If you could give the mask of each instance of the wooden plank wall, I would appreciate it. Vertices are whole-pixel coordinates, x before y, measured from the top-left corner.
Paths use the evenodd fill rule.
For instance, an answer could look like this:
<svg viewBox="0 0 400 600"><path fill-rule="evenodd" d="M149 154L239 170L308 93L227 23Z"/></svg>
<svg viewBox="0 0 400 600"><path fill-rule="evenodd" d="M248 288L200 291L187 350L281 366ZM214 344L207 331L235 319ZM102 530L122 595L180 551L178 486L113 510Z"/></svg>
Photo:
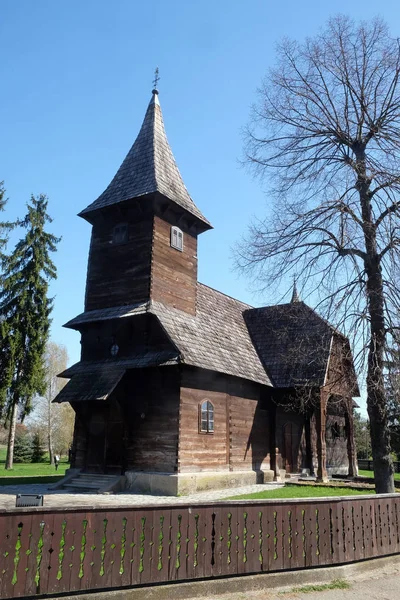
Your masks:
<svg viewBox="0 0 400 600"><path fill-rule="evenodd" d="M86 413L83 412L81 403L76 403L72 405L76 413L74 429L74 434L72 448L72 455L71 468L84 468L85 464L85 459L87 447L87 432L84 424L86 417Z"/></svg>
<svg viewBox="0 0 400 600"><path fill-rule="evenodd" d="M229 470L229 459L227 449L228 440L227 427L227 394L223 392L195 389L183 387L181 390L179 428L180 432L179 439L179 471L184 472ZM199 406L206 399L211 401L214 406L214 421L215 429L214 433L203 433L199 431Z"/></svg>
<svg viewBox="0 0 400 600"><path fill-rule="evenodd" d="M130 317L100 321L86 324L82 328L82 345L81 360L102 360L111 358L110 350L113 344L117 344L119 348L117 359L128 358L132 356L138 357L148 351L158 352L175 349L155 316L150 314L143 314Z"/></svg>
<svg viewBox="0 0 400 600"><path fill-rule="evenodd" d="M179 391L179 378L177 368L152 368L128 372L123 381L124 385L119 391L119 396L125 417L126 433L126 469L160 472L175 472L177 468L178 435Z"/></svg>
<svg viewBox="0 0 400 600"><path fill-rule="evenodd" d="M270 427L268 410L260 408L258 400L239 397L235 396L231 396L229 402L230 452L230 464L231 470L251 470L270 469L269 427Z"/></svg>
<svg viewBox="0 0 400 600"><path fill-rule="evenodd" d="M326 428L326 440L327 468L332 468L334 473L336 467L348 468L347 435L344 416L329 414L329 407L328 409ZM334 433L335 429L339 431L340 435L338 438Z"/></svg>
<svg viewBox="0 0 400 600"><path fill-rule="evenodd" d="M74 468L87 468L93 472L102 471L107 464L115 473L120 463L120 470L132 470L162 472L175 472L177 468L179 394L179 375L176 368L148 368L128 371L108 402L88 402L75 404L77 415L74 436ZM95 432L100 433L101 423L105 434L96 436ZM95 431L90 432L91 426Z"/></svg>
<svg viewBox="0 0 400 600"><path fill-rule="evenodd" d="M333 394L347 398L357 395L357 382L355 378L354 366L348 340L338 335L333 336L331 351L325 385L326 388Z"/></svg>
<svg viewBox="0 0 400 600"><path fill-rule="evenodd" d="M93 226L90 248L86 288L85 307L87 311L95 309L144 302L149 300L151 251L153 228L152 214L138 214L132 210L120 215L116 210L110 211L103 218L99 217ZM120 223L128 223L128 243L114 244L112 240L114 226Z"/></svg>
<svg viewBox="0 0 400 600"><path fill-rule="evenodd" d="M179 472L197 471L246 470L270 469L269 429L269 414L267 406L262 400L262 386L241 379L204 371L185 369L182 375L179 426ZM199 412L201 403L207 399L215 405L214 434L206 434L199 431Z"/></svg>
<svg viewBox="0 0 400 600"><path fill-rule="evenodd" d="M156 301L162 302L193 315L196 311L197 269L197 237L184 232L183 247L182 252L170 246L170 237L171 225L156 215L154 220L151 286L151 298Z"/></svg>
<svg viewBox="0 0 400 600"><path fill-rule="evenodd" d="M285 469L287 465L287 460L291 466L291 472L298 472L305 466L303 462L304 458L303 454L305 449L303 441L304 435L304 415L291 410L287 410L288 407L284 406L278 406L276 413L276 441L277 447L282 458L282 468ZM285 426L292 424L292 447L293 451L291 457L286 457L287 448L284 436ZM294 459L296 464L292 464Z"/></svg>

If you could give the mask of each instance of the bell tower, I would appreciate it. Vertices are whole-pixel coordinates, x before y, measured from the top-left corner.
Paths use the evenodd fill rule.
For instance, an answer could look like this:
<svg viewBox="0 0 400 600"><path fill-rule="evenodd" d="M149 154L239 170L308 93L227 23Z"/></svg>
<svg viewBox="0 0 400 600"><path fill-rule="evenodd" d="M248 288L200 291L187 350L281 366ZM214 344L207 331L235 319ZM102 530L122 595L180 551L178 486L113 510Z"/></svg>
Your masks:
<svg viewBox="0 0 400 600"><path fill-rule="evenodd" d="M153 89L152 96L137 138L110 184L99 198L82 211L79 215L92 224L92 232L89 256L85 300L85 311L145 303L152 301L164 303L193 315L196 311L197 269L197 236L212 227L195 205L184 184L167 139L157 89Z"/></svg>

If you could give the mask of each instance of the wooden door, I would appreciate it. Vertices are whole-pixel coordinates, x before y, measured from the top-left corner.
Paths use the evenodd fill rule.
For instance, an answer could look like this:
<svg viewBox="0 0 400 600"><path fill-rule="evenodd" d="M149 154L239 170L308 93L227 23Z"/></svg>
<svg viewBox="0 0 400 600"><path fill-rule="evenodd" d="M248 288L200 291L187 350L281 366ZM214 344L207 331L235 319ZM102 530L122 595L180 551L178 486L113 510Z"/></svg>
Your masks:
<svg viewBox="0 0 400 600"><path fill-rule="evenodd" d="M85 466L85 471L93 473L103 473L105 465L105 451L106 435L107 413L104 403L96 403L92 402L90 408L90 414L88 420L88 433L87 448Z"/></svg>
<svg viewBox="0 0 400 600"><path fill-rule="evenodd" d="M89 418L88 435L88 442L85 468L86 472L118 474L122 472L123 468L123 451L124 425L120 408L118 402L112 402L91 403L91 413Z"/></svg>
<svg viewBox="0 0 400 600"><path fill-rule="evenodd" d="M299 450L301 433L298 424L291 422L287 422L283 427L283 465L287 473L297 473L299 470Z"/></svg>
<svg viewBox="0 0 400 600"><path fill-rule="evenodd" d="M122 473L123 467L123 424L121 420L110 419L107 424L106 429L105 458L105 473L118 474Z"/></svg>

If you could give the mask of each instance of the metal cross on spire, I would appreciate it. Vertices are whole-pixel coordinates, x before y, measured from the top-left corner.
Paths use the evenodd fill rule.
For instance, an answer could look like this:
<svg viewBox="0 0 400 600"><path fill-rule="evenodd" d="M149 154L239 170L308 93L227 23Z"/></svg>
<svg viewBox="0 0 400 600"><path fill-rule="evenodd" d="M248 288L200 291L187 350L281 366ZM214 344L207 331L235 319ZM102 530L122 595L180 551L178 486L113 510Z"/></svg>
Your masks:
<svg viewBox="0 0 400 600"><path fill-rule="evenodd" d="M154 75L153 86L153 93L158 93L158 83L160 79L159 73L159 69L160 68L156 67Z"/></svg>

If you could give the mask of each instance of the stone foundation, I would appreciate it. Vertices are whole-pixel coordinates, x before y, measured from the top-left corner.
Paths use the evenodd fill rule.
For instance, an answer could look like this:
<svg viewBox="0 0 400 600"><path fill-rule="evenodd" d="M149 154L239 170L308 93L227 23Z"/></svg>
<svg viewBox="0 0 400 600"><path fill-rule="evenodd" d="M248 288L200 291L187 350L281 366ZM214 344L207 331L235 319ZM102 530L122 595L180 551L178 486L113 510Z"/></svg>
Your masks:
<svg viewBox="0 0 400 600"><path fill-rule="evenodd" d="M336 475L340 475L347 476L348 474L348 466L328 466L327 468L327 472L329 476Z"/></svg>
<svg viewBox="0 0 400 600"><path fill-rule="evenodd" d="M125 472L126 480L126 489L137 493L161 495L176 496L183 496L198 492L218 489L233 488L250 485L266 483L274 481L274 473L271 469L261 471L208 472L184 473L159 473L139 472L129 471Z"/></svg>

